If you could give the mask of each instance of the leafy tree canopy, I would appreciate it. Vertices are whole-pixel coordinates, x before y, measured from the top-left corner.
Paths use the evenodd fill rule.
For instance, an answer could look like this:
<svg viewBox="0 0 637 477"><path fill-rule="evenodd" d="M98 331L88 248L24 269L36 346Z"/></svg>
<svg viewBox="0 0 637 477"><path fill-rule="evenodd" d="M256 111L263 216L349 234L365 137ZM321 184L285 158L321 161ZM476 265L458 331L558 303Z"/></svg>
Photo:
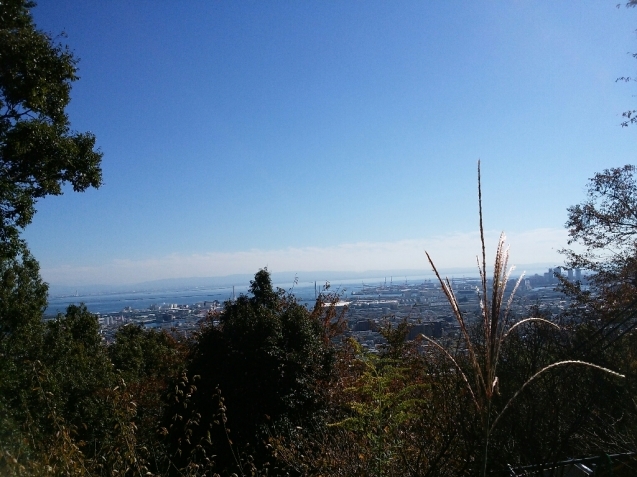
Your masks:
<svg viewBox="0 0 637 477"><path fill-rule="evenodd" d="M43 283L39 275L39 268L36 260L26 252L21 255L8 258L0 256L0 413L6 404L6 410L17 407L24 396L30 394L31 382L30 363L40 357L42 348L44 326L42 319L47 297L47 285Z"/></svg>
<svg viewBox="0 0 637 477"><path fill-rule="evenodd" d="M111 418L108 405L103 392L114 387L116 381L101 334L98 319L83 306L70 305L64 315L60 314L56 319L47 322L43 340L44 344L40 367L40 375L38 385L47 393L49 406L54 406L58 416L77 428L78 436L87 441L103 439L108 432ZM50 409L41 408L39 418L46 423Z"/></svg>
<svg viewBox="0 0 637 477"><path fill-rule="evenodd" d="M101 152L95 150L95 138L93 134L72 132L65 109L70 100L71 83L77 80L77 60L66 46L57 43L47 34L35 28L30 11L35 4L26 0L3 0L0 4L0 241L12 251L19 242L19 230L30 223L34 214L36 200L45 196L62 194L62 185L69 182L75 191L83 191L89 187L98 187L101 182Z"/></svg>
<svg viewBox="0 0 637 477"><path fill-rule="evenodd" d="M634 287L637 283L637 182L635 178L636 166L626 165L619 168L606 169L589 180L586 201L568 208L568 219L566 226L569 232L569 244L576 243L582 247L583 251L569 249L563 250L567 257L567 265L574 268L583 268L595 273L592 277L593 283L602 291L618 290L623 287Z"/></svg>
<svg viewBox="0 0 637 477"><path fill-rule="evenodd" d="M150 329L145 329L137 325L129 324L119 328L115 335L115 341L109 348L109 354L112 362L116 369L122 372L127 381L137 381L147 378L168 379L182 370L184 353L180 348L180 344L165 331L160 332Z"/></svg>
<svg viewBox="0 0 637 477"><path fill-rule="evenodd" d="M234 301L226 301L223 314L213 317L213 322L203 330L193 352L187 376L198 376L195 393L187 393L191 402L188 406L188 412L197 412L199 424L187 440L194 444L210 430L213 442L217 443L217 462L222 469L233 462L233 458L222 451L228 449L227 436L221 427L211 425L218 420L218 409L211 405L220 390L227 406L228 427L232 430L231 437L234 442L256 445L264 437L259 435L265 425L283 421L300 423L322 408L322 384L327 380L333 362L332 347L326 339L323 324L315 314L297 302L293 296L272 287L269 271L259 270L251 284L250 295L241 295ZM182 423L172 419L175 410L169 410L170 423Z"/></svg>
<svg viewBox="0 0 637 477"><path fill-rule="evenodd" d="M23 254L9 258L0 257L0 346L4 346L8 342L18 340L28 335L41 333L43 312L46 307L48 288L39 275L39 267L37 262L26 250Z"/></svg>

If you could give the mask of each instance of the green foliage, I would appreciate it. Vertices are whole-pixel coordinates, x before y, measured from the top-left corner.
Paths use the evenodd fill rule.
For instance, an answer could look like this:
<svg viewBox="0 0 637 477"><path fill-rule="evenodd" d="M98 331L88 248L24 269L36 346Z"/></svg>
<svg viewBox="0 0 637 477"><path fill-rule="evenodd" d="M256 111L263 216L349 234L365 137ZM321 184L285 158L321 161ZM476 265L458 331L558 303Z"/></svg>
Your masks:
<svg viewBox="0 0 637 477"><path fill-rule="evenodd" d="M309 427L280 430L273 440L278 457L302 475L366 476L375 475L463 475L467 467L466 456L475 450L462 448L471 427L471 401L463 389L464 385L436 354L423 356L416 352L416 347L402 346L402 355L391 349L385 354L366 353L354 340L347 340L338 352L338 379L331 387L329 404L325 419L313 421Z"/></svg>
<svg viewBox="0 0 637 477"><path fill-rule="evenodd" d="M594 456L602 452L609 454L629 452L634 449L637 412L634 405L635 391L635 374L630 369L631 344L626 336L603 351L583 348L582 344L588 341L593 328L587 322L563 327L558 334L542 326L531 326L511 334L504 347L499 372L502 385L493 405L498 407L511 398L527 379L552 362L576 358L614 369L627 377L620 379L589 367L579 369L575 372L567 367L554 369L541 375L526 392L519 395L491 436L490 454L493 463L505 463L517 466L559 461L576 456Z"/></svg>
<svg viewBox="0 0 637 477"><path fill-rule="evenodd" d="M158 441L157 430L167 407L167 390L186 367L186 358L188 350L188 342L180 342L164 331L160 332L130 324L119 328L115 335L115 342L109 346L108 352L116 372L127 384L127 390L136 406L134 420L138 445L145 448L148 464L154 468L165 468L169 459L162 443Z"/></svg>
<svg viewBox="0 0 637 477"><path fill-rule="evenodd" d="M45 327L42 321L47 298L47 286L40 278L38 265L19 236L19 230L31 222L37 200L48 195L60 195L64 184L68 183L77 191L99 186L101 181L101 153L94 151L95 138L92 134L72 132L65 109L69 102L71 83L78 79L76 61L69 50L35 27L30 12L34 2L19 0L0 1L0 412L3 428L8 430L2 437L4 463L8 465L26 459L48 432L47 424L51 416L33 389L43 389L36 383L44 377L59 392L56 396L50 391L44 396L54 396L65 409L62 413L80 415L84 409L74 407L80 401L84 401L93 380L92 392L105 383L105 360L98 366L96 360L103 359L96 324L91 323L85 310L69 310L67 317ZM31 442L28 453L24 446L25 442ZM23 438L26 431L31 440ZM16 440L22 444L14 447Z"/></svg>
<svg viewBox="0 0 637 477"><path fill-rule="evenodd" d="M44 327L42 321L43 312L46 305L47 287L40 278L38 264L28 252L24 251L22 255L7 258L0 255L0 473L8 463L21 456L26 458L30 457L30 451L23 441L22 425L29 416L24 403L30 402L32 378L30 363L41 356Z"/></svg>
<svg viewBox="0 0 637 477"><path fill-rule="evenodd" d="M78 435L87 442L96 442L103 439L109 431L110 417L109 407L105 402L103 390L110 389L117 384L101 335L97 318L83 306L70 306L65 315L60 315L54 320L48 322L44 337L44 350L41 362L44 368L42 387L51 394L51 399L60 417L78 429Z"/></svg>
<svg viewBox="0 0 637 477"><path fill-rule="evenodd" d="M419 343L405 343L405 326L382 329L390 346L380 354L367 353L349 339L336 351L326 343L324 322L281 290L274 290L263 270L252 283L251 294L228 303L225 314L213 317L195 342L177 343L170 336L132 326L123 327L117 334L118 342L108 348L100 336L96 318L83 307L70 307L67 313L41 327L40 346L30 360L23 360L22 380L12 381L19 398L9 402L6 386L0 396L0 468L7 475L158 475L258 475L290 472L300 475L472 475L482 463L483 420L459 370L469 373L473 367L469 356L457 355L455 366L442 351L432 346L424 355ZM598 365L616 364L628 379L619 383L594 371L575 373L557 370L536 379L531 392L521 394L489 435L492 468L545 462L571 455L624 451L635 443L636 349L634 335L627 334L595 358ZM593 359L590 353L576 352L590 337L585 324L555 333L542 326L519 327L503 342L498 367L499 387L492 397L494 411L502 408L529 377L550 363L570 357ZM188 370L170 384L162 376L188 364ZM188 361L184 357L185 346L192 347ZM331 316L326 307L316 307L323 315ZM37 286L26 279L22 286Z"/></svg>
<svg viewBox="0 0 637 477"><path fill-rule="evenodd" d="M63 183L70 183L75 191L82 191L90 187L98 187L101 182L101 153L94 150L95 138L91 133L78 133L71 130L65 109L70 100L71 83L77 80L77 61L69 50L35 27L29 10L35 3L24 0L8 0L0 3L0 165L0 242L4 246L2 253L14 253L19 245L19 230L30 223L35 212L35 200L50 195L60 195Z"/></svg>
<svg viewBox="0 0 637 477"><path fill-rule="evenodd" d="M508 269L508 248L504 247L504 234L501 235L496 254L492 283L487 282L485 242L483 224L480 162L478 162L478 191L480 234L482 249L482 255L478 260L481 283L479 288L481 315L477 326L479 333L471 333L467 319L460 306L448 279L443 281L428 253L427 256L434 272L458 322L470 365L468 369L460 365L460 362L437 342L425 336L421 336L442 351L460 374L473 400L476 412L480 419L483 434L482 475L486 475L489 468L494 466L489 454L493 434L506 412L518 403L518 399L532 382L535 386L548 372L561 372L562 368L576 366L600 371L616 378L625 378L625 376L602 366L579 359L567 358L544 365L539 369L534 369L531 375L526 375L515 391L511 392L506 399L500 402L501 377L498 372L499 366L502 361L502 350L506 340L515 329L519 333L519 327L539 324L559 329L558 325L544 318L532 317L516 322L513 321L510 313L511 305L522 276L517 281L510 294L509 299L505 300L506 287L512 268Z"/></svg>
<svg viewBox="0 0 637 477"><path fill-rule="evenodd" d="M565 249L569 266L590 270L596 274L595 279L601 284L614 285L620 281L627 282L636 281L635 256L637 249L637 217L633 214L637 207L637 183L634 176L636 166L626 165L620 168L612 168L596 174L588 181L586 201L568 208L568 220L566 224L569 234L569 244L576 243L584 247L583 253Z"/></svg>
<svg viewBox="0 0 637 477"><path fill-rule="evenodd" d="M381 328L388 345L379 354L366 352L353 340L331 341L343 325L335 309L320 299L312 311L299 304L293 296L273 287L267 269L257 272L248 294L226 303L223 313L212 315L193 340L177 341L171 335L130 325L119 329L111 346L104 343L96 317L83 306L73 306L50 322L42 323L47 288L39 276L38 264L24 248L17 256L0 255L0 472L4 475L126 475L189 476L236 475L457 476L557 460L572 456L632 451L637 443L637 336L630 323L635 311L621 305L631 302L631 280L601 281L603 292L596 297L598 308L574 308L552 325L534 309L531 320L509 320L510 301L504 300L507 256L501 240L496 257L494 281L487 287L484 254L481 263L483 308L477 324L465 319L448 281L440 281L461 327L461 341L453 347L422 336L417 342L407 342L408 323ZM572 235L596 250L624 245L625 259L609 263L598 255L599 271L627 271L634 245L632 226L618 199L631 204L637 194L630 166L596 176L600 181L588 205L570 209L574 222ZM624 231L602 221L619 213ZM606 368L613 368L627 377L619 380ZM568 372L571 365L587 366L578 372Z"/></svg>
<svg viewBox="0 0 637 477"><path fill-rule="evenodd" d="M120 371L127 382L139 382L145 379L156 378L168 378L176 375L183 369L184 361L182 346L174 338L164 331L159 332L151 329L146 329L136 325L129 324L119 328L114 337L115 341L109 348L109 355L116 370Z"/></svg>
<svg viewBox="0 0 637 477"><path fill-rule="evenodd" d="M36 260L25 250L22 254L8 258L0 256L0 346L2 358L29 356L38 346L38 340L43 330L42 319L44 310L46 306L48 286L39 277L39 266Z"/></svg>
<svg viewBox="0 0 637 477"><path fill-rule="evenodd" d="M409 333L409 326L408 321L404 320L395 327L389 322L384 325L379 331L381 335L388 342L383 354L391 358L398 359L404 355L408 348L407 337Z"/></svg>
<svg viewBox="0 0 637 477"><path fill-rule="evenodd" d="M219 323L212 323L203 330L194 349L188 375L202 377L197 386L198 391L192 397L192 405L201 416L201 425L196 431L191 442L197 442L209 431L216 411L209 403L220 391L229 404L227 413L233 441L253 446L259 445L265 426L283 420L299 423L321 409L322 397L320 384L329 378L332 355L330 344L324 340L324 331L321 321L305 307L297 303L295 298L280 290L273 289L267 270L261 270L255 276L250 289L251 296L241 295L234 302L228 301L222 314L214 318ZM219 447L219 466L233 466L233 457L227 453L227 435L218 429L212 429L212 439Z"/></svg>
<svg viewBox="0 0 637 477"><path fill-rule="evenodd" d="M351 342L355 349L355 359L352 365L361 368L361 372L351 387L344 390L350 397L348 404L350 415L343 420L332 425L342 427L359 435L362 441L366 442L367 452L360 454L371 475L391 475L408 447L412 445L410 441L414 436L405 431L420 415L428 386L414 376L407 367L407 362L387 357L383 358L375 354L364 352L357 343Z"/></svg>
<svg viewBox="0 0 637 477"><path fill-rule="evenodd" d="M330 339L343 328L334 308L319 300L312 311L299 304L293 296L273 287L267 269L257 271L248 294L226 303L222 314L212 316L195 340L180 342L167 334L130 326L121 327L112 346L105 345L97 320L84 306L70 306L65 314L43 324L48 287L40 278L38 265L20 238L20 230L32 221L37 199L61 194L66 183L77 192L101 185L101 157L92 134L72 131L66 111L72 83L77 80L77 60L69 49L34 26L30 11L35 3L25 0L1 0L0 5L0 474L5 475L99 476L112 475L174 475L198 477L218 472L229 474L369 475L469 475L513 465L537 464L575 455L633 451L637 443L637 300L637 184L634 165L605 170L589 180L587 200L568 209L570 242L584 245L584 252L566 250L568 265L592 271L593 294L563 283L577 302L558 332L536 315L522 327L507 315L511 302L506 300L507 254L501 241L496 256L494 279L487 288L481 201L479 190L482 255L479 265L482 282L482 314L476 329L464 318L449 282L439 280L460 326L461 340L455 351L428 338L429 348L406 343L407 323L381 330L389 345L380 355L364 352L354 341L346 340L336 350ZM599 367L618 369L626 378L618 381ZM586 370L573 373L557 365L587 365ZM624 126L636 121L635 111L626 111Z"/></svg>

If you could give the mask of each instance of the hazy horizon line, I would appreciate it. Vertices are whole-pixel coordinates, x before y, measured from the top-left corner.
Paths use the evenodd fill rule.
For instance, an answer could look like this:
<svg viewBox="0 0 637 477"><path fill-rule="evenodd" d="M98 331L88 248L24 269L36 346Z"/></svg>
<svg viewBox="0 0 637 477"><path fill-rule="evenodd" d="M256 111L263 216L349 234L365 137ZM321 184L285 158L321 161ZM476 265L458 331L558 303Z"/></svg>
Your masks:
<svg viewBox="0 0 637 477"><path fill-rule="evenodd" d="M216 287L247 286L255 273L236 273L223 275L164 278L125 284L96 284L74 285L49 283L50 293L57 296L64 295L70 295L76 292L86 294L113 293L129 291L143 291L208 287ZM290 271L270 272L274 286L287 285L294 283L309 283L316 282L320 285L329 282L349 281L360 279L387 279L388 281L399 282L403 279L414 279L422 277L432 278L436 276L432 269L395 269L352 271L319 270L298 272ZM531 276L540 271L559 266L552 262L537 262L516 266L511 277L517 277L522 273ZM448 267L439 269L439 273L450 278L460 278L456 275L461 275L465 278L477 278L480 274L475 266L473 267ZM488 265L487 270L493 268Z"/></svg>
<svg viewBox="0 0 637 477"><path fill-rule="evenodd" d="M41 272L42 278L54 287L77 287L84 286L109 288L138 286L145 283L167 280L226 277L237 275L248 276L267 266L271 272L294 274L319 274L328 272L330 276L352 276L367 275L371 272L384 274L394 271L412 271L410 273L429 273L430 265L424 252L428 251L439 270L465 270L469 273L477 273L476 253L481 249L479 232L466 232L438 235L427 238L390 241L343 243L329 246L316 246L290 247L275 249L252 249L240 251L193 253L177 252L156 257L114 259L103 263L50 265L42 264ZM512 245L510 263L537 269L542 265L558 266L565 260L557 251L566 244L568 237L565 229L539 228L508 234ZM493 257L500 233L496 231L488 231L484 233L487 246L487 257Z"/></svg>

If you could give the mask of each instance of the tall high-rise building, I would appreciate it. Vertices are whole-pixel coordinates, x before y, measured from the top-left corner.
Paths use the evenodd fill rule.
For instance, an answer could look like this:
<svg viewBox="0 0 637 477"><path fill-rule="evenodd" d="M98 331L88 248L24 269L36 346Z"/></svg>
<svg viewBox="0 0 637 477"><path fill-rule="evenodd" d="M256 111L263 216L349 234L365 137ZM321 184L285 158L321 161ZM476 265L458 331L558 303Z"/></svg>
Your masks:
<svg viewBox="0 0 637 477"><path fill-rule="evenodd" d="M573 269L571 268L569 268L567 274L568 272L568 281L573 281Z"/></svg>

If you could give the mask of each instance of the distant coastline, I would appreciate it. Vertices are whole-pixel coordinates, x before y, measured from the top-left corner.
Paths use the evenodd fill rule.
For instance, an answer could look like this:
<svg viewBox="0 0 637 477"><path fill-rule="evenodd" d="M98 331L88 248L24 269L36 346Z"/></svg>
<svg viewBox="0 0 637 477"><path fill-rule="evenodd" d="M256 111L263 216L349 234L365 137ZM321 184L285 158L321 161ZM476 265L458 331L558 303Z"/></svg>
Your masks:
<svg viewBox="0 0 637 477"><path fill-rule="evenodd" d="M56 298L78 296L80 297L122 293L149 292L217 287L219 288L248 285L255 273L245 273L220 276L202 277L168 278L135 283L113 284L81 284L77 283L67 284L49 283L49 297ZM391 270L344 271L303 271L299 272L289 271L281 272L271 271L272 280L276 284L292 284L295 280L299 283L305 282L334 283L341 281L362 280L375 280L393 277L397 279L406 278L433 276L431 269L397 269ZM549 268L561 265L556 263L534 263L517 265L513 277L525 271L527 275L544 272ZM446 276L477 276L477 269L473 267L457 267L455 268L441 268L440 272Z"/></svg>
<svg viewBox="0 0 637 477"><path fill-rule="evenodd" d="M88 286L50 286L49 304L45 314L52 315L64 312L69 305L84 303L92 313L109 313L118 312L127 307L143 309L153 305L172 303L180 305L190 305L198 302L217 300L222 302L236 295L247 293L252 274L238 274L220 277L197 277L155 280L136 284L113 286L94 285ZM297 274L290 272L272 273L274 286L282 288L295 294L300 301L308 303L314 300L315 286L320 290L326 283L330 283L330 291L338 293L349 293L360 289L365 285L374 285L406 282L412 284L436 278L430 270L391 270L387 271L344 272L302 272ZM450 278L473 277L477 276L476 270L468 268L441 269L442 274ZM527 276L546 272L548 264L533 264L532 266L516 268L517 275L525 271Z"/></svg>

